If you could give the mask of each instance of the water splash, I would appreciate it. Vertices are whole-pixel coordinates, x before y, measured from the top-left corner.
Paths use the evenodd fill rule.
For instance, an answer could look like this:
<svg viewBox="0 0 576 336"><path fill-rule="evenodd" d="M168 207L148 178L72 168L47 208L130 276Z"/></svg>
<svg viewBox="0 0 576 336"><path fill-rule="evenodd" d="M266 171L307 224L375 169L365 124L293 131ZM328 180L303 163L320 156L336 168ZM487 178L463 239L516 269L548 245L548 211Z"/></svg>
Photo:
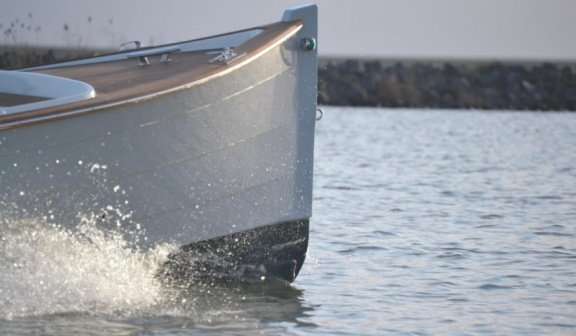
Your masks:
<svg viewBox="0 0 576 336"><path fill-rule="evenodd" d="M167 245L159 246L151 250L143 251L134 248L133 244L121 233L110 231L104 231L96 225L97 220L83 219L76 230L72 231L57 225L49 225L37 219L25 219L15 220L4 218L0 215L0 319L10 319L27 316L79 312L87 312L99 314L144 310L158 303L161 296L161 286L155 275L158 267L174 247Z"/></svg>

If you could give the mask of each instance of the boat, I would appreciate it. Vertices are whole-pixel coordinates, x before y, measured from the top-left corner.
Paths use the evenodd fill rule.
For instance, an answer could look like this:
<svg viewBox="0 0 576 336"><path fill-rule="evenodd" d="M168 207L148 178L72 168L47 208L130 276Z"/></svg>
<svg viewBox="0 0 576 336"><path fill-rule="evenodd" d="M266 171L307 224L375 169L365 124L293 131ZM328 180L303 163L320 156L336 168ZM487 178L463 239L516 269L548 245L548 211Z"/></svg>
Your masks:
<svg viewBox="0 0 576 336"><path fill-rule="evenodd" d="M125 44L119 52L53 64L0 72L0 215L6 220L32 219L73 231L87 217L101 228L136 237L134 248L145 249L165 243L177 245L164 264L163 273L187 277L210 275L223 277L236 276L293 282L303 265L308 245L309 223L312 213L312 191L314 134L317 111L317 6L307 5L285 11L279 22L216 36L153 47L144 47L137 41Z"/></svg>

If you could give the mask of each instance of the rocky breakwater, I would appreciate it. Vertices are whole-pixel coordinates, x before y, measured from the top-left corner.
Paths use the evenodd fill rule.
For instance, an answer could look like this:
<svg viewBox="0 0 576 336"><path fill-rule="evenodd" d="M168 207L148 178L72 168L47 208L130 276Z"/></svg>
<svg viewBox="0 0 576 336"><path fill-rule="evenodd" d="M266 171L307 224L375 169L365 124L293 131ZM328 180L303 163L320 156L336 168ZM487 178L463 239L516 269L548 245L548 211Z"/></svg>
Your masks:
<svg viewBox="0 0 576 336"><path fill-rule="evenodd" d="M563 110L576 111L576 64L489 62L433 62L362 60L321 60L319 68L319 104L347 106L416 107L529 110Z"/></svg>

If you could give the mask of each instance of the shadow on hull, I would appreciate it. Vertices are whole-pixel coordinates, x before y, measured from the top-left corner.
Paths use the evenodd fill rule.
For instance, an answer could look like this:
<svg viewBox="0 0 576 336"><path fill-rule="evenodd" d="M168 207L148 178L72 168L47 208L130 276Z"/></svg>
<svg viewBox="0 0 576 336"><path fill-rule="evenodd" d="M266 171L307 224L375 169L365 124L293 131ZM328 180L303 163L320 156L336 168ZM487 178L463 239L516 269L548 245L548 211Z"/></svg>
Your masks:
<svg viewBox="0 0 576 336"><path fill-rule="evenodd" d="M198 242L180 248L177 252L170 255L159 272L162 281L170 285L185 286L201 283L205 284L250 283L277 281L290 282L294 281L302 266L305 258L308 244L309 228L308 219L281 223L257 228L212 239Z"/></svg>

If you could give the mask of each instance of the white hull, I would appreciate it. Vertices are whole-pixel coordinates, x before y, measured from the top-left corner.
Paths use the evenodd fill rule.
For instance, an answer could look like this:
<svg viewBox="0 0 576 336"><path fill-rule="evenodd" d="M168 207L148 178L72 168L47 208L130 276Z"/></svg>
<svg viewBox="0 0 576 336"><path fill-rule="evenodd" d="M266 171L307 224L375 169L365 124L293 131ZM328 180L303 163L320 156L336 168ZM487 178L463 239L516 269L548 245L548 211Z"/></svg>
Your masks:
<svg viewBox="0 0 576 336"><path fill-rule="evenodd" d="M73 228L78 224L81 217L98 218L104 228L119 228L130 231L137 230L146 237L145 245L168 242L183 246L269 225L306 220L311 216L312 192L313 145L316 108L315 55L311 56L294 47L302 37L303 30L256 59L224 75L188 89L60 119L0 130L0 209L2 216L36 218ZM311 70L315 72L313 76L305 73Z"/></svg>

